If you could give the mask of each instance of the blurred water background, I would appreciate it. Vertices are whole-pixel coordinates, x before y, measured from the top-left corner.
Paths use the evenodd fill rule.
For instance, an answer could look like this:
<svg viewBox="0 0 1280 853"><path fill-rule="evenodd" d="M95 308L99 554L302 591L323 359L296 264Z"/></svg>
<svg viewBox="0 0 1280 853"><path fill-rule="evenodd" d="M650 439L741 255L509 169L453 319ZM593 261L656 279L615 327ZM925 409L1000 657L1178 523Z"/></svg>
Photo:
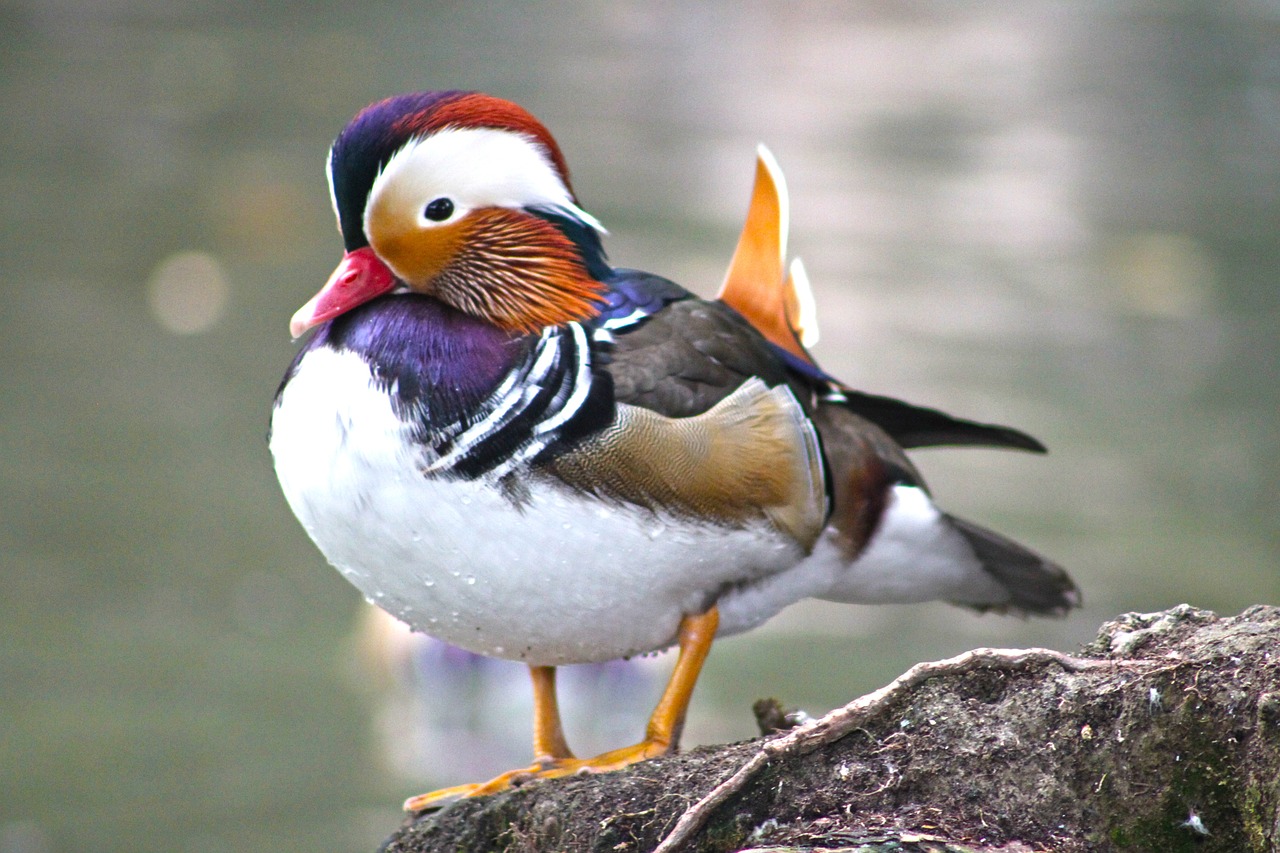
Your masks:
<svg viewBox="0 0 1280 853"><path fill-rule="evenodd" d="M339 259L322 167L329 140L362 104L402 90L455 87L484 90L522 102L551 126L569 159L580 201L609 227L612 260L665 274L708 296L716 290L746 206L756 142L770 144L791 184L793 250L805 258L820 306L822 365L858 387L1028 429L1052 448L1048 458L981 450L922 451L915 456L944 505L1041 548L1069 567L1085 593L1085 608L1056 623L972 616L944 605L868 608L804 603L756 633L717 644L695 701L686 742L717 742L752 735L751 700L769 694L817 714L880 685L913 663L983 645L1076 647L1111 615L1187 602L1228 613L1280 598L1280 229L1280 4L1273 0L908 2L518 2L200 3L181 0L11 0L0 5L0 254L0 495L0 853L71 851L370 851L396 825L400 798L457 778L474 754L393 746L424 712L395 698L386 661L371 663L359 597L317 554L279 496L263 439L271 396L293 350L286 322ZM517 668L500 690L439 692L443 709L466 709L525 749L527 688ZM658 688L639 684L605 691L643 720ZM569 722L571 740L603 712L585 708Z"/></svg>

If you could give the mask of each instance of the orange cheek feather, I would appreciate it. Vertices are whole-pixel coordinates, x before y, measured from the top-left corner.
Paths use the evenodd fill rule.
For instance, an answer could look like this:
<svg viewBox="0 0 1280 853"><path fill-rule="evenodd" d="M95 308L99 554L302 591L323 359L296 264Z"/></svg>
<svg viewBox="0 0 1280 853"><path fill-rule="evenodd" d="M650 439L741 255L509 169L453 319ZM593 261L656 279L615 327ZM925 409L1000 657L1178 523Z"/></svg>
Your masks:
<svg viewBox="0 0 1280 853"><path fill-rule="evenodd" d="M418 225L414 215L397 216L385 206L369 212L367 227L371 246L393 271L414 290L425 293L432 292L432 282L461 250L467 239L466 220L447 225L425 228Z"/></svg>
<svg viewBox="0 0 1280 853"><path fill-rule="evenodd" d="M503 208L488 208L473 212L465 221L471 225L465 242L452 262L441 272L434 290L441 299L508 330L529 333L596 315L604 286L589 275L578 248L551 223L526 213Z"/></svg>
<svg viewBox="0 0 1280 853"><path fill-rule="evenodd" d="M368 212L366 220L371 247L411 289L435 297L456 308L510 331L530 333L597 314L602 286L589 275L576 247L554 225L526 213L502 208L486 208L473 211L455 223L425 228L417 223L416 209L391 196Z"/></svg>

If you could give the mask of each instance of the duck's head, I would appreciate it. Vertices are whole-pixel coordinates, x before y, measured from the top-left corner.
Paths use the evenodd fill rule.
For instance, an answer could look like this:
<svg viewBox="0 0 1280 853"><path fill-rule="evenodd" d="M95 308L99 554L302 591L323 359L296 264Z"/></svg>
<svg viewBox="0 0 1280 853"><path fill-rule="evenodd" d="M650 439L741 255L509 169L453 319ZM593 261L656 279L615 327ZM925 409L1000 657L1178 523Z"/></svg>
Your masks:
<svg viewBox="0 0 1280 853"><path fill-rule="evenodd" d="M331 195L345 247L344 258L321 291L293 316L290 329L294 336L370 300L393 291L422 293L511 332L529 332L594 315L602 289L597 279L607 271L599 241L600 224L577 205L562 152L546 128L528 112L514 103L479 93L448 91L401 95L370 105L357 115L334 141L327 164Z"/></svg>

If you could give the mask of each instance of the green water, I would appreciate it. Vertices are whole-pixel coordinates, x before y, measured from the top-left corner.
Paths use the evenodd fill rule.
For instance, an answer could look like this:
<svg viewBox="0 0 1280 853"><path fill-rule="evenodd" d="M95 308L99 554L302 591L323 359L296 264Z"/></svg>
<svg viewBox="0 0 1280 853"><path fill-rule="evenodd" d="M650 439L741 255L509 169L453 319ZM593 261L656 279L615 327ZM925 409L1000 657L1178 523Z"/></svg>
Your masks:
<svg viewBox="0 0 1280 853"><path fill-rule="evenodd" d="M4 280L0 305L0 561L0 853L371 850L398 822L397 802L444 773L428 765L410 779L381 746L393 712L382 680L354 649L360 599L317 555L279 497L263 440L270 398L293 350L286 323L340 257L322 171L326 145L356 109L379 96L417 88L473 87L521 101L553 128L569 160L580 201L610 228L610 257L714 293L745 205L756 142L768 142L788 175L792 198L792 250L804 255L820 306L822 364L859 387L1025 428L1052 447L1047 459L983 451L927 451L916 456L943 504L1036 545L1071 568L1087 606L1061 623L975 618L941 605L877 609L805 604L714 651L689 724L691 743L749 736L751 699L770 694L816 713L878 686L914 662L980 645L1078 645L1109 615L1188 602L1226 612L1280 599L1280 287L1280 8L1263 2L1065 4L1046 0L960 3L546 3L202 4L69 1L0 6L0 215ZM492 713L521 733L528 720L495 707Z"/></svg>

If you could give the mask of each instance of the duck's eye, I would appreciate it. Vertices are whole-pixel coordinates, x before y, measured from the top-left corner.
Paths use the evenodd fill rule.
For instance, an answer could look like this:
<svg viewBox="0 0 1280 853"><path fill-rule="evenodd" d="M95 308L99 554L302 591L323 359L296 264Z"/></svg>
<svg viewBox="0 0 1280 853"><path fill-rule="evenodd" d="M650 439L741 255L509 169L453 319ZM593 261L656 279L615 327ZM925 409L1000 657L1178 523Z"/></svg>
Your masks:
<svg viewBox="0 0 1280 853"><path fill-rule="evenodd" d="M452 215L455 209L454 204L450 198L442 197L433 200L427 204L424 210L424 215L427 219L438 222L446 220Z"/></svg>

